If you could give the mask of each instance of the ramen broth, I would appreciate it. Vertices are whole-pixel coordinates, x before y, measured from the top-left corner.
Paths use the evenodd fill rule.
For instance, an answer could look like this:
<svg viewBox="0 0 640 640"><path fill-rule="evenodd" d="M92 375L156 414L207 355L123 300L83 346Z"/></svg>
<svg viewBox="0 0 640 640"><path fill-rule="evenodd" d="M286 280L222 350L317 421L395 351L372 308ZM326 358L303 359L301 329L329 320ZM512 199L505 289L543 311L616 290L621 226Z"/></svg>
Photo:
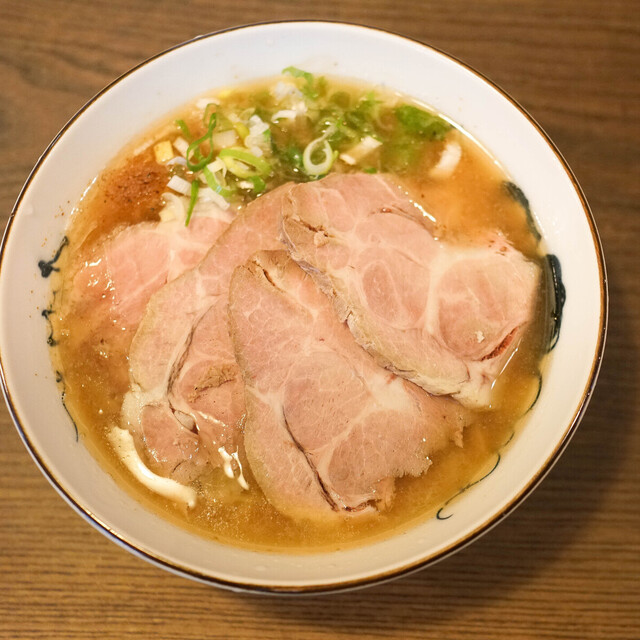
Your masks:
<svg viewBox="0 0 640 640"><path fill-rule="evenodd" d="M504 372L495 383L491 408L475 410L464 432L464 447L450 446L435 455L429 471L421 476L397 478L395 498L389 509L370 515L344 518L329 525L290 518L279 513L264 497L244 460L243 471L250 488L244 491L237 482L226 477L219 467L193 482L199 496L192 510L161 497L137 482L116 454L108 437L112 428L120 425L121 404L129 383L127 352L134 332L124 338L120 351L103 344L98 334L87 341L86 319L70 310L68 302L74 274L89 259L99 240L124 225L156 220L165 203L162 196L175 167L156 161L155 144L183 135L177 120L195 137L207 132L200 107L189 106L130 145L100 174L75 209L67 234L69 243L60 258L51 319L55 347L51 350L56 368L61 372L65 404L84 442L107 470L138 500L173 521L192 530L225 543L261 549L311 550L341 548L385 537L436 514L444 505L471 483L491 471L498 459L498 453L512 437L519 421L533 403L539 390L540 369L549 334L546 271L543 267L534 318ZM435 220L437 237L453 241L471 239L496 230L529 259L543 266L545 259L522 206L504 186L508 179L497 163L464 132L447 124L446 133L426 138L409 153L408 163L378 146L355 166L336 158L330 171L387 171L394 165L394 176ZM275 79L215 93L216 110L239 113L259 107L256 111L264 114ZM372 96L391 110L399 104L417 105L406 97L332 79L324 85L325 93L355 107ZM286 126L271 127L271 144L283 149L294 140L298 149L313 140L318 130L309 113L297 117ZM274 159L274 172L260 186L265 192L288 180L312 180L295 164L286 165ZM454 170L449 177L432 178L429 173L453 139L463 151ZM233 208L240 208L262 189L236 193ZM306 79L297 77L295 86L305 88ZM183 165L177 165L182 176L188 177ZM455 501L443 508L455 509ZM377 117L389 117L383 110Z"/></svg>

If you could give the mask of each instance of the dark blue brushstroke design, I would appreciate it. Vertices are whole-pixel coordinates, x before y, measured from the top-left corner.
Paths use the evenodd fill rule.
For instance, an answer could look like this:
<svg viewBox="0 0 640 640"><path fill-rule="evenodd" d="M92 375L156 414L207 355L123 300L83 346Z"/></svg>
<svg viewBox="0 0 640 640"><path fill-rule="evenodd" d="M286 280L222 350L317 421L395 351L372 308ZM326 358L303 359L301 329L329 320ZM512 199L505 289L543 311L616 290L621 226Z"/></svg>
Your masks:
<svg viewBox="0 0 640 640"><path fill-rule="evenodd" d="M41 314L45 319L48 325L49 329L49 334L47 338L47 344L52 347L58 344L54 337L53 333L53 326L50 319L50 315L54 312L52 306L48 308L43 310Z"/></svg>
<svg viewBox="0 0 640 640"><path fill-rule="evenodd" d="M436 519L441 520L446 520L453 516L453 513L447 516L442 516L442 511L455 499L470 488L482 481L494 472L501 460L501 451L512 441L515 436L515 428L498 449L496 462L490 471L480 478L470 483L461 489L444 503L436 514ZM542 387L542 375L538 370L538 386L536 394L533 400L529 406L520 417L520 419L530 412L538 401Z"/></svg>
<svg viewBox="0 0 640 640"><path fill-rule="evenodd" d="M54 266L60 257L63 250L69 243L68 237L64 236L59 247L51 260L47 261L43 260L38 260L38 268L40 269L41 275L44 279L45 278L49 277L53 271L59 271L59 269Z"/></svg>
<svg viewBox="0 0 640 640"><path fill-rule="evenodd" d="M512 199L521 205L525 212L527 223L531 232L537 241L541 241L541 235L535 223L529 202L524 193L518 185L510 181L504 181L503 186Z"/></svg>
<svg viewBox="0 0 640 640"><path fill-rule="evenodd" d="M77 424L70 412L67 406L65 398L66 396L66 388L63 375L59 370L56 370L56 382L62 386L62 391L61 398L62 404L72 423L74 427L75 433L75 437L77 443L79 439L79 434Z"/></svg>
<svg viewBox="0 0 640 640"><path fill-rule="evenodd" d="M562 319L562 313L566 298L566 290L562 281L560 260L553 254L547 254L545 258L548 286L553 289L550 293L551 304L550 315L550 333L547 348L547 352L551 351L557 343ZM529 201L520 187L511 181L503 181L503 187L512 199L521 205L525 213L528 226L537 241L541 241L541 235L536 225L531 209Z"/></svg>
<svg viewBox="0 0 640 640"><path fill-rule="evenodd" d="M558 340L562 319L563 308L566 301L566 290L563 283L560 262L557 256L552 254L545 255L549 287L552 287L551 296L550 323L550 333L547 350L549 353L556 345Z"/></svg>
<svg viewBox="0 0 640 640"><path fill-rule="evenodd" d="M479 479L468 484L457 492L457 493L446 501L436 514L436 519L441 520L446 520L453 516L453 513L447 516L441 516L442 512L447 506L451 502L465 492L470 488L479 483L493 473L498 466L501 460L501 454L497 452L497 459L492 469ZM514 434L503 444L501 448L505 446L512 438Z"/></svg>
<svg viewBox="0 0 640 640"><path fill-rule="evenodd" d="M556 255L548 254L545 256L548 286L553 288L551 295L552 307L550 311L550 333L547 351L551 351L557 343L562 319L562 313L566 297L566 291L562 281L560 261ZM531 209L529 201L520 187L511 181L503 181L503 187L511 198L522 206L525 213L528 226L537 241L541 241L541 235L536 225Z"/></svg>
<svg viewBox="0 0 640 640"><path fill-rule="evenodd" d="M470 483L461 489L444 503L436 514L436 519L441 520L446 520L453 516L453 513L447 516L442 516L442 511L455 499L470 488L482 481L494 472L501 460L501 451L512 441L515 436L515 428L498 449L496 462L490 471L480 478ZM530 412L538 400L541 392L542 384L542 376L540 372L538 372L538 388L535 397L529 406L520 417L520 419Z"/></svg>
<svg viewBox="0 0 640 640"><path fill-rule="evenodd" d="M38 266L43 278L48 278L53 271L59 271L59 268L54 266L59 259L63 250L69 243L68 237L64 236L52 259L49 261L42 260L38 261ZM61 400L62 404L74 427L76 443L79 441L79 433L76 421L71 414L66 403L66 387L63 375L59 370L56 370L56 383L62 386ZM54 336L54 332L50 317L54 310L54 301L58 291L54 291L52 301L49 307L41 312L47 323L49 328L49 334L47 338L47 344L51 347L55 347L58 343Z"/></svg>
<svg viewBox="0 0 640 640"><path fill-rule="evenodd" d="M537 373L538 381L538 386L537 391L535 397L530 405L522 415L522 417L530 412L533 408L537 402L540 396L542 387L542 376L539 370Z"/></svg>

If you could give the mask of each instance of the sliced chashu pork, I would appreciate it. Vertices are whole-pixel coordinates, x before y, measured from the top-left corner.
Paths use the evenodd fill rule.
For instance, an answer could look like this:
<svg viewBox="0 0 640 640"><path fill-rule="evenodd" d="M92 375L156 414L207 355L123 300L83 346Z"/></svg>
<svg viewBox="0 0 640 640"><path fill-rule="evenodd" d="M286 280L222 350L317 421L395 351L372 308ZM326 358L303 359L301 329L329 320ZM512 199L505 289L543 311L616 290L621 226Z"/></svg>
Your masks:
<svg viewBox="0 0 640 640"><path fill-rule="evenodd" d="M279 248L278 225L284 198L289 187L285 185L251 203L241 212L198 266L158 291L149 302L132 344L130 354L130 390L125 396L122 415L124 425L137 436L152 468L159 473L183 481L193 480L209 462L214 466L226 462L226 470L237 466L233 459L237 454L239 431L244 414L243 384L234 356L228 330L227 310L229 282L234 268L243 263L257 250Z"/></svg>
<svg viewBox="0 0 640 640"><path fill-rule="evenodd" d="M74 277L73 294L77 299L76 306L84 305L118 324L118 328L137 326L151 295L160 288L197 264L229 225L233 216L213 205L207 205L207 209L212 209L217 214L204 217L194 217L189 226L178 220L163 222L145 222L127 227L111 236L97 246Z"/></svg>
<svg viewBox="0 0 640 640"><path fill-rule="evenodd" d="M92 349L99 349L103 358L113 363L115 358L125 363L133 336L149 299L160 288L197 264L229 225L232 216L210 203L196 206L196 214L188 227L178 220L162 222L144 222L116 230L103 241L91 249L90 254L82 257L82 263L74 275L65 305L69 314L76 320L73 333L68 339L75 341L77 350L83 345L90 345ZM126 389L127 379L114 381L116 386ZM120 371L122 367L112 366L110 370Z"/></svg>
<svg viewBox="0 0 640 640"><path fill-rule="evenodd" d="M435 394L450 394L469 406L489 405L491 387L518 343L522 331L532 316L540 270L496 234L478 246L455 245L436 240L431 233L431 224L418 207L387 177L367 174L335 174L321 181L298 185L291 190L283 219L283 238L295 260L313 275L320 287L333 298L340 319L346 320L356 340L384 366Z"/></svg>
<svg viewBox="0 0 640 640"><path fill-rule="evenodd" d="M234 271L229 296L229 318L236 357L244 376L246 395L245 450L254 476L273 505L287 515L321 520L328 515L358 513L386 507L392 499L395 477L422 474L430 465L429 456L452 440L460 444L464 411L456 401L431 396L418 387L380 367L373 358L357 345L346 325L338 320L328 298L318 290L313 281L284 251L257 253L248 263Z"/></svg>

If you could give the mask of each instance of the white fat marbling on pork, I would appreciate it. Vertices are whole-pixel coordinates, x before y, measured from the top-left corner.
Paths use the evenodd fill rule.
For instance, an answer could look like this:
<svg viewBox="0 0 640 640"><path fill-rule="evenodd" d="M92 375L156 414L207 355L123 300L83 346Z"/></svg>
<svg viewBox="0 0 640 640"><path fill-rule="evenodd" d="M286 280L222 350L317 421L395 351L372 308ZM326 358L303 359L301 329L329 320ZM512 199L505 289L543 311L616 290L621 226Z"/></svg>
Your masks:
<svg viewBox="0 0 640 640"><path fill-rule="evenodd" d="M158 291L150 300L132 343L130 354L130 389L123 404L122 423L138 435L148 454L152 468L159 474L186 481L196 478L208 465L230 464L240 485L244 482L239 462L233 456L237 451L244 411L244 387L234 356L227 324L228 287L233 269L260 248L279 248L278 226L285 186L257 199L239 214L211 250L197 266Z"/></svg>
<svg viewBox="0 0 640 640"><path fill-rule="evenodd" d="M429 222L404 193L385 176L362 174L334 174L320 181L297 185L291 191L283 221L283 237L293 258L312 275L320 288L332 298L340 318L346 320L356 340L384 366L435 394L450 394L469 406L489 405L492 385L511 355L532 315L540 270L497 234L484 238L475 246L453 245L434 239Z"/></svg>
<svg viewBox="0 0 640 640"><path fill-rule="evenodd" d="M431 397L423 390L381 368L355 341L345 325L338 320L328 298L319 291L311 279L283 251L258 253L245 265L236 269L232 278L229 301L229 318L236 355L246 386L245 448L253 473L268 499L282 512L292 516L314 519L374 512L387 506L392 501L395 477L421 474L430 466L429 456L451 440L460 443L464 412L459 404L449 399Z"/></svg>

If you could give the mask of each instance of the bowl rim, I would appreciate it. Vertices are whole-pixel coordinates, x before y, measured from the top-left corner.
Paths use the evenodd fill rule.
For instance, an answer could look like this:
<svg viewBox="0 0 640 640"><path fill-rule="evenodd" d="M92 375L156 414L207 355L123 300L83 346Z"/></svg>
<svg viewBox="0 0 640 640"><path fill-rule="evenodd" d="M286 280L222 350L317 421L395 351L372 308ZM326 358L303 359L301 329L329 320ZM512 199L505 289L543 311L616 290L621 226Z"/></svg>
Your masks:
<svg viewBox="0 0 640 640"><path fill-rule="evenodd" d="M364 577L330 583L285 586L257 584L240 580L234 581L209 575L156 556L142 549L111 528L71 495L40 456L18 414L7 383L0 348L0 383L9 413L22 441L39 469L62 498L81 516L107 537L136 556L170 572L199 582L232 590L268 594L314 594L338 592L379 584L410 574L445 559L475 541L509 516L533 491L550 471L574 435L590 401L600 371L606 339L609 311L608 281L602 244L591 209L573 172L555 144L529 112L496 83L467 63L435 46L388 29L347 21L319 19L284 19L243 24L199 35L170 47L140 62L109 83L86 102L64 125L41 154L20 191L8 219L0 245L0 277L8 238L18 210L39 169L60 139L82 114L102 96L123 80L143 67L168 54L199 41L225 33L266 26L308 24L356 28L386 34L413 43L437 53L462 67L495 90L524 116L551 149L570 181L578 197L591 233L598 267L600 290L600 309L598 339L588 378L579 403L561 438L545 462L508 504L461 538L428 557Z"/></svg>

